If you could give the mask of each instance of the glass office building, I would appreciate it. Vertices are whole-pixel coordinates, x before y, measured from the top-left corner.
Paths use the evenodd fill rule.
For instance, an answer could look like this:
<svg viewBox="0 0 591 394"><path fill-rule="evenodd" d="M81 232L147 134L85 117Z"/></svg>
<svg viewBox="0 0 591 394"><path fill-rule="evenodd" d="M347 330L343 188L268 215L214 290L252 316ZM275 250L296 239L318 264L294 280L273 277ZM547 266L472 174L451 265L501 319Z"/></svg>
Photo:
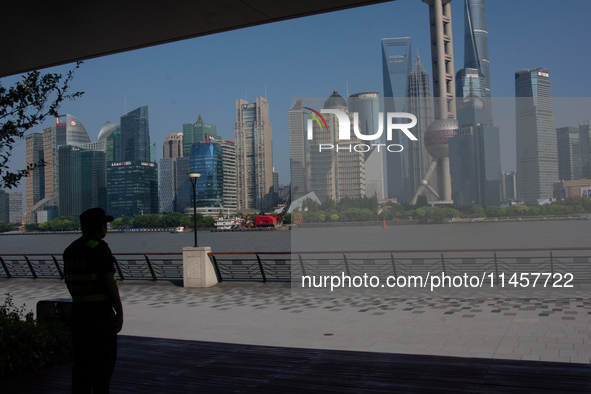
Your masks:
<svg viewBox="0 0 591 394"><path fill-rule="evenodd" d="M578 180L582 178L582 171L583 169L581 157L581 145L579 135L579 128L575 127L564 127L560 128L557 128L557 143L558 165L559 179L562 181L567 181Z"/></svg>
<svg viewBox="0 0 591 394"><path fill-rule="evenodd" d="M412 70L411 43L411 37L385 38L381 40L382 48L382 64L385 107L384 112L408 112L408 77ZM384 133L381 143L396 144L402 145L405 149L400 153L387 152L384 156L385 172L384 193L387 198L396 198L400 201L404 201L405 197L412 193L410 185L404 183L408 178L408 138L403 138L400 131L393 133L391 141L386 141L386 133Z"/></svg>
<svg viewBox="0 0 591 394"><path fill-rule="evenodd" d="M201 177L197 179L196 189L197 193L197 207L218 207L227 209L232 213L237 212L236 187L236 153L235 144L231 141L225 140L207 139L198 144L194 144L191 150L190 161L190 172L196 172L201 174Z"/></svg>
<svg viewBox="0 0 591 394"><path fill-rule="evenodd" d="M515 72L516 120L516 141L518 188L518 195L528 202L535 203L539 200L553 199L553 183L558 181L558 165L557 142L548 69L538 67L538 69Z"/></svg>
<svg viewBox="0 0 591 394"><path fill-rule="evenodd" d="M487 126L488 118L488 112L486 108L486 99L471 98L463 101L460 105L458 112L458 120L459 126L456 136L449 139L450 170L452 181L452 194L454 206L458 207L475 205L486 206L499 206L502 198L502 182L499 128Z"/></svg>
<svg viewBox="0 0 591 394"><path fill-rule="evenodd" d="M45 196L45 167L40 167L35 169L25 178L26 186L26 212L25 223L32 223L36 221L31 215L33 206L43 199ZM25 136L26 163L37 163L41 160L44 160L44 139L42 133L32 133Z"/></svg>
<svg viewBox="0 0 591 394"><path fill-rule="evenodd" d="M126 216L132 218L140 214L144 215L149 214L158 213L158 177L156 164L150 162L136 161L112 162L107 168L107 212L116 218Z"/></svg>
<svg viewBox="0 0 591 394"><path fill-rule="evenodd" d="M189 157L191 153L191 149L193 144L200 143L203 139L214 138L218 137L217 134L217 129L215 125L205 123L203 120L200 114L197 121L193 124L183 124L182 143L182 157Z"/></svg>
<svg viewBox="0 0 591 394"><path fill-rule="evenodd" d="M101 141L105 140L106 142L105 146L106 160L107 163L113 162L117 162L121 161L121 137L120 126L109 121L100 129L97 141Z"/></svg>
<svg viewBox="0 0 591 394"><path fill-rule="evenodd" d="M101 151L87 150L74 146L66 145L58 148L59 165L59 216L77 217L83 212L91 208L98 207L107 209L106 192L105 153Z"/></svg>
<svg viewBox="0 0 591 394"><path fill-rule="evenodd" d="M190 171L190 157L181 157L177 158L169 158L161 159L159 163L159 180L160 202L160 213L177 212L184 213L185 208L192 206L192 186L187 175Z"/></svg>
<svg viewBox="0 0 591 394"><path fill-rule="evenodd" d="M151 152L149 132L149 127L148 106L142 106L122 116L120 121L121 135L121 161L136 161L151 162Z"/></svg>

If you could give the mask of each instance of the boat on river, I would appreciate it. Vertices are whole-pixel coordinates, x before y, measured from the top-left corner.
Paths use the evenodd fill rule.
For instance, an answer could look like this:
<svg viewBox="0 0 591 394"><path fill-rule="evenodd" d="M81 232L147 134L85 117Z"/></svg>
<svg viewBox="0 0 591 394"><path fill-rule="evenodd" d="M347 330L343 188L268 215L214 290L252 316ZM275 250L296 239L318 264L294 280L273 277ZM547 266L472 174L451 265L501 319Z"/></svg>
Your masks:
<svg viewBox="0 0 591 394"><path fill-rule="evenodd" d="M185 233L193 231L187 227L189 226L178 226L170 233Z"/></svg>

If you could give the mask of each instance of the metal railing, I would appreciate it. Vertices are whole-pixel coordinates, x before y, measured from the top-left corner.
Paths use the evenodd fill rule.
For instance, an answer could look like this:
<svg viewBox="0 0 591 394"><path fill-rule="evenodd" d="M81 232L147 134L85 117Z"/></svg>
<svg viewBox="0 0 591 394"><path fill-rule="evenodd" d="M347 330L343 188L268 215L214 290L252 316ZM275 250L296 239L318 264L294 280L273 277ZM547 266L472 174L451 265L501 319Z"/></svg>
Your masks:
<svg viewBox="0 0 591 394"><path fill-rule="evenodd" d="M290 281L304 276L345 275L349 276L364 275L381 277L419 275L424 277L428 275L473 275L482 276L484 272L491 275L496 284L504 273L506 282L514 273L550 273L553 279L555 274L571 273L575 279L570 283L591 283L591 248L574 248L528 249L522 249L418 250L329 252L325 251L234 253L209 253L210 257L218 275L218 281L229 280L254 281Z"/></svg>
<svg viewBox="0 0 591 394"><path fill-rule="evenodd" d="M130 253L114 254L118 280L141 279L150 279L154 281L161 279L183 279L182 253ZM57 278L64 279L63 259L62 254L0 254L0 277L13 278Z"/></svg>
<svg viewBox="0 0 591 394"><path fill-rule="evenodd" d="M516 272L535 272L555 274L571 273L574 278L573 283L591 283L591 248L555 248L551 249L501 249L364 251L251 252L209 253L218 281L290 281L305 275L344 275L352 276L365 274L378 276L439 275L443 272L447 275L473 275L492 274L496 282L501 274L510 275ZM183 279L182 253L125 253L115 255L118 280L143 279ZM0 254L0 277L11 278L64 278L62 254Z"/></svg>

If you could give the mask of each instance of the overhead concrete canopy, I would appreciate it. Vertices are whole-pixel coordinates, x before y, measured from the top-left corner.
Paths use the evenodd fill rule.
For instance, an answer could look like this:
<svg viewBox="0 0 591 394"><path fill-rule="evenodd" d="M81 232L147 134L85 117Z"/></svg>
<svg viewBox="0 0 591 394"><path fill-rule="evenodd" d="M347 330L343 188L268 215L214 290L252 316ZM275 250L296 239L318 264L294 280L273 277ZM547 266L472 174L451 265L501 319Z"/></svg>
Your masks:
<svg viewBox="0 0 591 394"><path fill-rule="evenodd" d="M292 1L256 0L176 1L145 0L141 1L104 0L100 1L66 1L58 2L36 1L12 1L4 4L0 18L0 77L73 62L160 44L278 21L384 2L384 0L308 0Z"/></svg>

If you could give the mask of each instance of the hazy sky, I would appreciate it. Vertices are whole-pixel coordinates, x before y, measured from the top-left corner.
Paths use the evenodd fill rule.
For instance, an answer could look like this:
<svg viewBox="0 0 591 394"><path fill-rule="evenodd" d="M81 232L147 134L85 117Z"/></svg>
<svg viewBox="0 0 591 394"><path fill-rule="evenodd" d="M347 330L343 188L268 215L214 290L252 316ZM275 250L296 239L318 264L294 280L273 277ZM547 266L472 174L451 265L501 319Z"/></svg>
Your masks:
<svg viewBox="0 0 591 394"><path fill-rule="evenodd" d="M428 6L419 0L399 1L270 24L133 51L86 61L76 73L72 89L86 92L81 99L63 104L60 112L72 114L82 122L94 142L106 120L119 124L126 98L128 112L142 105L149 106L150 139L157 144L158 158L162 158L162 141L172 132L182 132L182 124L195 122L200 113L206 123L215 124L221 137L233 140L236 98L246 98L251 102L258 96L267 96L273 132L274 165L282 183L289 183L289 136L288 113L293 97L328 97L335 89L345 97L348 82L349 93L377 91L383 96L381 38L412 37L412 55L418 52L427 70L431 75ZM488 0L487 5L492 96L506 98L495 112L495 125L501 128L503 171L515 170L515 143L512 98L514 94L514 73L522 69L544 67L549 69L553 97L591 97L589 22L591 0ZM556 127L573 126L591 116L591 99L561 99L561 106L573 111L567 115L557 114ZM452 4L455 71L463 67L463 1L455 0ZM25 167L24 140L14 148L11 170ZM63 74L71 65L44 70ZM2 85L7 86L14 82L16 77L2 78ZM38 132L54 123L50 120L33 132ZM25 181L16 191L25 191Z"/></svg>

